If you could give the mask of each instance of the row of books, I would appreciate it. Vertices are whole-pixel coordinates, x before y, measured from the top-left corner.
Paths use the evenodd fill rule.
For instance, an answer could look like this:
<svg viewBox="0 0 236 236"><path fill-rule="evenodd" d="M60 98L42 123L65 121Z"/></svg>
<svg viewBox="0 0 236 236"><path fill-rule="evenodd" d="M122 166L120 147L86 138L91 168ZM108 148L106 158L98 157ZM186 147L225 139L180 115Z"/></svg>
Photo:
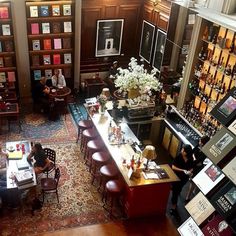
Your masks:
<svg viewBox="0 0 236 236"><path fill-rule="evenodd" d="M42 65L40 64L46 65L55 64L53 65L62 64L71 64L72 62L72 58L71 53L65 53L64 55L63 53L63 63L61 63L61 57L62 55L58 54L48 55L50 54L44 55L32 55L32 65L35 66Z"/></svg>
<svg viewBox="0 0 236 236"><path fill-rule="evenodd" d="M32 40L32 50L43 50L60 49L71 49L71 38L56 38L52 39L44 39L40 41L39 39ZM53 46L52 44L53 41Z"/></svg>
<svg viewBox="0 0 236 236"><path fill-rule="evenodd" d="M0 9L0 19L8 19L9 17L9 8L6 6L1 6Z"/></svg>
<svg viewBox="0 0 236 236"><path fill-rule="evenodd" d="M72 11L71 10L71 5L69 4L62 5L62 6L58 4L53 4L55 5L50 5L34 6L30 6L29 9L30 17L39 17L58 16L71 16Z"/></svg>
<svg viewBox="0 0 236 236"><path fill-rule="evenodd" d="M30 24L31 34L33 35L37 35L41 33L43 34L58 33L71 33L72 31L72 22L70 21L65 21L64 23L63 21L63 26L61 22L51 22L53 23L46 22L39 24L41 23L32 23ZM62 29L63 28L63 31Z"/></svg>
<svg viewBox="0 0 236 236"><path fill-rule="evenodd" d="M13 52L14 50L14 44L12 40L7 40L5 41L0 41L0 52Z"/></svg>
<svg viewBox="0 0 236 236"><path fill-rule="evenodd" d="M3 24L2 23L1 28L0 34L3 36L10 36L11 34L11 25L9 24Z"/></svg>
<svg viewBox="0 0 236 236"><path fill-rule="evenodd" d="M16 80L15 72L13 71L10 71L6 72L0 72L0 83L4 83L8 81L9 82L15 82Z"/></svg>
<svg viewBox="0 0 236 236"><path fill-rule="evenodd" d="M44 76L48 79L50 79L51 78L53 74L53 70L51 69L45 69L44 71L42 70L34 70L33 73L34 80L40 80L42 76ZM62 71L62 73L65 77L66 78L71 78L72 74L71 68L64 68Z"/></svg>
<svg viewBox="0 0 236 236"><path fill-rule="evenodd" d="M0 68L3 67L13 67L14 65L14 60L12 59L15 59L11 56L7 56L3 57L0 57Z"/></svg>

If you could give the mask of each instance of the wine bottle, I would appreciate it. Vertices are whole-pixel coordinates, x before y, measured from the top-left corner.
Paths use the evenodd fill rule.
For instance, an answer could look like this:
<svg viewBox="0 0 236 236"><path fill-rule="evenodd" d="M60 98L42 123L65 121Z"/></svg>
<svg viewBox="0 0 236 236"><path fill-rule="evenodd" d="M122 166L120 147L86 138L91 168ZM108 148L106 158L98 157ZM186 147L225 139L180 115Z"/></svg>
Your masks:
<svg viewBox="0 0 236 236"><path fill-rule="evenodd" d="M218 43L217 42L217 35L215 33L212 40L213 45L214 44Z"/></svg>
<svg viewBox="0 0 236 236"><path fill-rule="evenodd" d="M198 57L199 55L199 57L201 60L204 52L203 46L200 51Z"/></svg>
<svg viewBox="0 0 236 236"><path fill-rule="evenodd" d="M234 46L235 38L235 33L234 35L229 49L230 54L231 53L235 52L234 51L235 45Z"/></svg>

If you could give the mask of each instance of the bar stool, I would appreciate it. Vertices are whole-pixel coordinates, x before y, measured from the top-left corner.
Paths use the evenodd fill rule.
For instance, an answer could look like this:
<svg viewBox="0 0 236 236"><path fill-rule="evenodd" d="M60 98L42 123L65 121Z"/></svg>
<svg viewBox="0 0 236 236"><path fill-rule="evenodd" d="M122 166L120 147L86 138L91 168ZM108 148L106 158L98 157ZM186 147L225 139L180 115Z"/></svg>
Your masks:
<svg viewBox="0 0 236 236"><path fill-rule="evenodd" d="M115 165L111 163L112 164L109 164L105 165L100 168L100 181L98 191L100 191L101 187L103 188L102 191L102 198L104 198L104 195L105 185L107 181L118 178L118 170Z"/></svg>
<svg viewBox="0 0 236 236"><path fill-rule="evenodd" d="M105 200L104 203L104 209L107 204L107 199L110 198L110 211L109 209L110 219L113 215L114 217L113 212L114 201L117 200L122 196L124 188L124 184L123 181L116 179L118 180L110 180L106 183L105 188L105 194L103 200Z"/></svg>
<svg viewBox="0 0 236 236"><path fill-rule="evenodd" d="M88 141L86 151L84 154L85 162L85 164L88 164L89 168L89 172L91 172L92 162L92 154L99 151L102 151L104 148L105 147L103 142L99 137L96 139Z"/></svg>
<svg viewBox="0 0 236 236"><path fill-rule="evenodd" d="M83 130L90 128L94 127L93 126L93 122L90 120L81 120L80 122L79 120L78 127L78 134L77 141L78 143L81 133L82 135Z"/></svg>
<svg viewBox="0 0 236 236"><path fill-rule="evenodd" d="M88 141L95 139L99 135L96 129L95 128L91 128L83 130L81 138L80 148L82 152L83 151L85 147L85 153L86 151Z"/></svg>
<svg viewBox="0 0 236 236"><path fill-rule="evenodd" d="M109 162L110 156L109 154L110 153L102 151L104 152L95 152L92 156L92 173L91 171L92 177L92 181L91 183L93 184L95 179L99 177L100 177L100 173L98 173L98 169L102 166L106 164L107 164L108 160Z"/></svg>

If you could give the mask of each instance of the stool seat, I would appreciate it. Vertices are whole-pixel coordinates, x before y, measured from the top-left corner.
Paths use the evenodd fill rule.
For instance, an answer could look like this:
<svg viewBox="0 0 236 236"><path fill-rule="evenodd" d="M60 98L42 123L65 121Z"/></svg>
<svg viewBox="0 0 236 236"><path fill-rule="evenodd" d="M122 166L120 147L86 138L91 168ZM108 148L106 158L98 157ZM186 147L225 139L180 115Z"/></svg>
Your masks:
<svg viewBox="0 0 236 236"><path fill-rule="evenodd" d="M89 128L93 127L93 122L90 120L81 120L81 122L80 120L78 124L79 128L86 129L84 128Z"/></svg>
<svg viewBox="0 0 236 236"><path fill-rule="evenodd" d="M100 139L96 139L94 140L90 140L87 144L87 148L90 150L101 150L104 146L104 144L102 140Z"/></svg>
<svg viewBox="0 0 236 236"><path fill-rule="evenodd" d="M105 152L97 152L93 154L92 157L93 161L100 163L104 163L107 162L110 158L110 157L109 153Z"/></svg>
<svg viewBox="0 0 236 236"><path fill-rule="evenodd" d="M118 174L118 169L113 165L115 164L108 164L106 165L101 167L100 170L101 175L105 177L112 178L117 176Z"/></svg>
<svg viewBox="0 0 236 236"><path fill-rule="evenodd" d="M82 134L85 138L92 139L90 138L95 138L99 135L96 129L92 128L87 128L89 129L85 129L82 133Z"/></svg>
<svg viewBox="0 0 236 236"><path fill-rule="evenodd" d="M109 193L114 194L120 194L123 190L124 186L123 182L122 182L119 180L109 180L106 184L106 189Z"/></svg>

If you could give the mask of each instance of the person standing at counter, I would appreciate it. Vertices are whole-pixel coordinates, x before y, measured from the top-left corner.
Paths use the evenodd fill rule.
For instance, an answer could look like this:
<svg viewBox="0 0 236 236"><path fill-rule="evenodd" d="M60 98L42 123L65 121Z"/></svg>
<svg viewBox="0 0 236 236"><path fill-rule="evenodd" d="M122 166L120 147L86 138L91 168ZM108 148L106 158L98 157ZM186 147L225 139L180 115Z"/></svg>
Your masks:
<svg viewBox="0 0 236 236"><path fill-rule="evenodd" d="M190 145L184 145L181 151L174 160L172 164L172 168L176 175L179 177L180 181L174 182L172 185L172 196L171 200L172 206L170 210L170 214L173 215L177 215L177 206L178 198L185 184L188 182L189 178L192 174L194 164L193 161L193 151Z"/></svg>
<svg viewBox="0 0 236 236"><path fill-rule="evenodd" d="M60 87L66 87L66 84L65 77L61 74L59 69L55 69L54 72L54 74L51 78L52 86L56 87L60 86L58 87L62 86Z"/></svg>

